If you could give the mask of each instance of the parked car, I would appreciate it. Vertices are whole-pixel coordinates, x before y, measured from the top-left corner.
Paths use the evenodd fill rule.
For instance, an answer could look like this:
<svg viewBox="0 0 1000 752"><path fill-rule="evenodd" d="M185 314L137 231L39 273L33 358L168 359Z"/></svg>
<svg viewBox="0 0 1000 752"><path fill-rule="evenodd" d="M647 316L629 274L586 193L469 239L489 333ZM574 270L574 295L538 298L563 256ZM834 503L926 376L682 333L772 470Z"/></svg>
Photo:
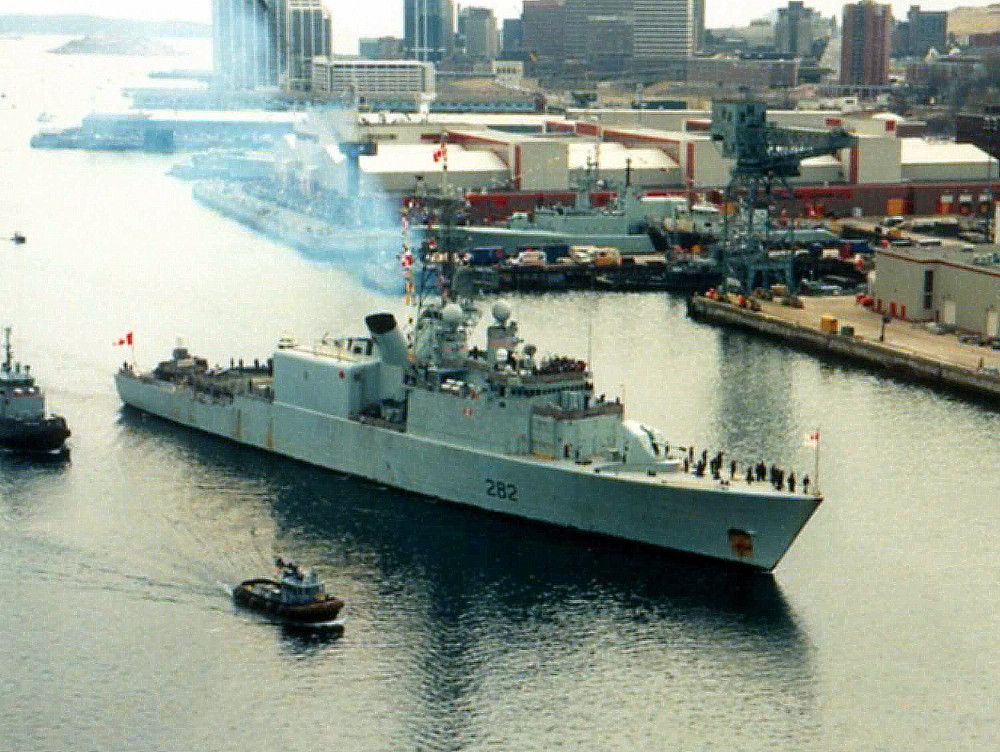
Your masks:
<svg viewBox="0 0 1000 752"><path fill-rule="evenodd" d="M547 261L546 255L544 251L536 250L524 250L519 253L512 263L521 266L544 266Z"/></svg>

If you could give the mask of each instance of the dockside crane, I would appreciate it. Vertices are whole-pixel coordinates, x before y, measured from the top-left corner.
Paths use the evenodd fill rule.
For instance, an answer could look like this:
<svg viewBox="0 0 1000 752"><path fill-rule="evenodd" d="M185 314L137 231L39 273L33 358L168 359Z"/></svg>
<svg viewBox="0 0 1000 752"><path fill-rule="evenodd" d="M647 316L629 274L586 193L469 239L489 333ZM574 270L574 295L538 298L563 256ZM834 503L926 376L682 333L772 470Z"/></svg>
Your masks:
<svg viewBox="0 0 1000 752"><path fill-rule="evenodd" d="M784 282L791 293L796 292L797 284L793 269L794 253L773 254L768 243L773 237L770 213L776 185L780 185L790 197L795 195L787 179L800 175L801 161L816 156L833 155L856 144L856 138L841 128L828 129L779 127L767 122L765 102L747 98L714 100L710 133L712 141L719 146L722 156L735 160L725 194L727 201L735 204L736 210L728 216L719 255L725 277L739 282L744 293L773 282Z"/></svg>

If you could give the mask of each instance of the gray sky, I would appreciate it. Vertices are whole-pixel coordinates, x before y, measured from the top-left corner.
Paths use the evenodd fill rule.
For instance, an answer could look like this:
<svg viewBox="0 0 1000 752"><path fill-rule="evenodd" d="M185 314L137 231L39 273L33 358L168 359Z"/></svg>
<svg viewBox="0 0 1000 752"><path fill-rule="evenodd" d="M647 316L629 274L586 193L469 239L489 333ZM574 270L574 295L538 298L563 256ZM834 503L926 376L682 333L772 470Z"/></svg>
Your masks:
<svg viewBox="0 0 1000 752"><path fill-rule="evenodd" d="M210 19L211 0L0 0L0 13L73 13L109 16L158 19L163 18L206 21ZM355 39L359 36L393 35L401 36L403 0L367 0L361 4L347 0L325 0L333 15L337 40ZM707 26L714 27L741 24L786 4L785 0L747 0L741 3L730 0L706 0ZM982 6L990 4L991 0L891 0L896 17L903 17L909 5L918 4L925 10L949 9L958 6ZM493 8L499 18L518 17L522 0L470 0L459 4ZM826 15L839 14L843 4L842 0L806 0L806 5ZM339 49L344 52L353 50Z"/></svg>

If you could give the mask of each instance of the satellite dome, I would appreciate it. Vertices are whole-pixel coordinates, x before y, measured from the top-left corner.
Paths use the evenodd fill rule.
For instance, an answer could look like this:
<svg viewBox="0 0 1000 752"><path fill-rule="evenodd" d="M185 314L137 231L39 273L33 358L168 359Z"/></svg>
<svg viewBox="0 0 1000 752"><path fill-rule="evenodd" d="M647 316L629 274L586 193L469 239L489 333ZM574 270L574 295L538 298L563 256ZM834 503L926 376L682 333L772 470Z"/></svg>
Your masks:
<svg viewBox="0 0 1000 752"><path fill-rule="evenodd" d="M503 302L497 302L492 309L492 314L497 321L502 324L508 320L511 314L509 306Z"/></svg>

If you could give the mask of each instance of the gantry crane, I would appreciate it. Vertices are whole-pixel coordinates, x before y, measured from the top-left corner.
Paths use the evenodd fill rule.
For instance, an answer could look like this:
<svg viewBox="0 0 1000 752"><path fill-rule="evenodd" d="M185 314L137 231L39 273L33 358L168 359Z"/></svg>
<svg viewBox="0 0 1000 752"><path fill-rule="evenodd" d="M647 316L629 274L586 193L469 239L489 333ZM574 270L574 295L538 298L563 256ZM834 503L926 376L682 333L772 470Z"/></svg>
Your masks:
<svg viewBox="0 0 1000 752"><path fill-rule="evenodd" d="M828 129L784 128L769 124L766 119L766 106L762 101L750 99L714 100L710 135L719 146L722 156L735 160L725 194L728 201L735 203L736 212L727 217L725 236L720 247L720 261L726 278L738 281L745 293L774 282L784 282L791 293L796 291L797 281L793 272L794 253L773 254L768 246L772 235L770 212L775 184L780 184L790 197L794 195L788 179L799 175L801 162L810 157L836 154L841 150L852 146L857 140L841 128Z"/></svg>

